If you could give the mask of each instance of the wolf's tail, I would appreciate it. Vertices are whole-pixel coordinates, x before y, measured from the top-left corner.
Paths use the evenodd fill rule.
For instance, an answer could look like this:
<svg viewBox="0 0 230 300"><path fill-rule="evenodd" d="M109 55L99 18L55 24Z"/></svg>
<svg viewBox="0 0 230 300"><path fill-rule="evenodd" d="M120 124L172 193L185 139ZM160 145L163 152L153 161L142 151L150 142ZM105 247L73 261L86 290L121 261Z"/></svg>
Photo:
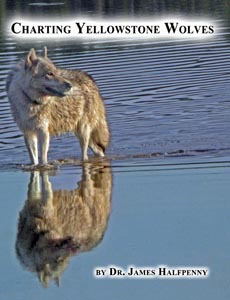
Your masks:
<svg viewBox="0 0 230 300"><path fill-rule="evenodd" d="M91 139L94 145L104 152L109 145L110 137L110 133L107 121L105 120L99 120L97 124L97 125L92 132L91 137Z"/></svg>

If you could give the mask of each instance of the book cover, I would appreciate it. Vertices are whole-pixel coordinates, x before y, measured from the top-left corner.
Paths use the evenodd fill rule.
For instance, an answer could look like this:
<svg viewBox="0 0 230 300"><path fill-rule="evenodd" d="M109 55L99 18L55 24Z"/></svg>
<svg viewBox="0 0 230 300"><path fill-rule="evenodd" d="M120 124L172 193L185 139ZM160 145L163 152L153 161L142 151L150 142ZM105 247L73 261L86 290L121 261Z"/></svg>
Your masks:
<svg viewBox="0 0 230 300"><path fill-rule="evenodd" d="M67 299L122 299L133 300L143 298L170 299L229 299L229 214L230 92L230 58L229 35L230 5L228 1L203 0L199 1L121 1L100 0L94 1L2 1L0 12L0 136L1 252L2 275L0 281L0 299Z"/></svg>

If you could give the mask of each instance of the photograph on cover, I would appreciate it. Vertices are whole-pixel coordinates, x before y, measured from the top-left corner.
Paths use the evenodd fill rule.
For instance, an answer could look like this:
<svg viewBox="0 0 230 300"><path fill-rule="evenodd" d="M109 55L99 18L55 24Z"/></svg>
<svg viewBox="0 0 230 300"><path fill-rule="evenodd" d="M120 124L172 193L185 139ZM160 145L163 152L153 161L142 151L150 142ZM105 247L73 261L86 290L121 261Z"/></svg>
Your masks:
<svg viewBox="0 0 230 300"><path fill-rule="evenodd" d="M141 298L226 300L230 298L229 277L230 246L228 230L229 226L230 130L230 2L209 0L192 1L174 0L117 0L76 1L72 0L10 1L2 0L0 6L0 140L1 252L0 300L34 299L38 300L85 299L119 299L136 300Z"/></svg>

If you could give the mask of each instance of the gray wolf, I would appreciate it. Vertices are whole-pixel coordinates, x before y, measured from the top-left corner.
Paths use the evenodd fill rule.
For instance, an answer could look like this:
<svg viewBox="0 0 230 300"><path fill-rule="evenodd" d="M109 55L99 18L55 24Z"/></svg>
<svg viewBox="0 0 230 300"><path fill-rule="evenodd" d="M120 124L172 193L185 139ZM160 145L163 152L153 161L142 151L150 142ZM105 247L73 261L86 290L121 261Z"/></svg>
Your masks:
<svg viewBox="0 0 230 300"><path fill-rule="evenodd" d="M47 49L46 46L39 57L35 50L31 49L25 60L23 60L9 72L6 83L6 88L10 104L13 117L18 126L23 133L32 164L48 164L47 156L50 140L50 136L70 132L74 133L79 139L82 151L82 160L88 160L87 150L89 146L95 155L103 157L105 150L108 146L110 136L104 104L98 88L91 76L80 70L74 70L58 69L47 56Z"/></svg>
<svg viewBox="0 0 230 300"><path fill-rule="evenodd" d="M23 267L32 272L36 273L42 285L46 288L53 279L58 285L60 277L68 265L71 257L82 252L89 251L101 242L105 232L110 214L111 202L112 176L110 166L102 166L92 167L88 164L83 166L82 180L78 184L75 190L54 190L51 183L47 172L31 171L31 178L28 187L27 199L19 215L16 245L16 254Z"/></svg>

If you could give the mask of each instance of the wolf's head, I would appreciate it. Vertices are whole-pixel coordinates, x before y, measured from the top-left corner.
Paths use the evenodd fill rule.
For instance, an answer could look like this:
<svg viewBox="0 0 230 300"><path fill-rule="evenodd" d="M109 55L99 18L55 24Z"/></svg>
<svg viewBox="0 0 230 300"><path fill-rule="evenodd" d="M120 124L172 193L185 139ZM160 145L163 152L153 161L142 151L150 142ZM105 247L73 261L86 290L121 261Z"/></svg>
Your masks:
<svg viewBox="0 0 230 300"><path fill-rule="evenodd" d="M71 89L73 85L66 79L60 75L60 71L56 67L50 60L47 55L47 49L45 46L42 53L43 54L38 56L33 48L30 51L26 58L24 63L25 73L25 81L27 84L27 93L29 97L35 100L50 97L48 96L62 97L66 96Z"/></svg>

